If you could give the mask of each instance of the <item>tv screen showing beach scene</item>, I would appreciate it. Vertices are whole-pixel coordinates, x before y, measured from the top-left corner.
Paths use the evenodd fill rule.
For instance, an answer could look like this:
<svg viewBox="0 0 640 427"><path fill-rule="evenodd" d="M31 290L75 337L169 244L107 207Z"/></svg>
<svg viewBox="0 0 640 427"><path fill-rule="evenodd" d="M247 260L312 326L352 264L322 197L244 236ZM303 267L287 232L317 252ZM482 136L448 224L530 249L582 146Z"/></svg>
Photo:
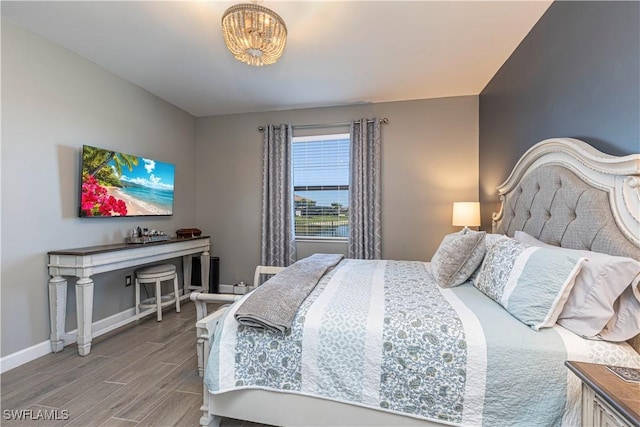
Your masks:
<svg viewBox="0 0 640 427"><path fill-rule="evenodd" d="M167 216L173 213L175 165L139 156L132 155L110 150L84 145L82 153L82 172L79 217L94 217Z"/></svg>

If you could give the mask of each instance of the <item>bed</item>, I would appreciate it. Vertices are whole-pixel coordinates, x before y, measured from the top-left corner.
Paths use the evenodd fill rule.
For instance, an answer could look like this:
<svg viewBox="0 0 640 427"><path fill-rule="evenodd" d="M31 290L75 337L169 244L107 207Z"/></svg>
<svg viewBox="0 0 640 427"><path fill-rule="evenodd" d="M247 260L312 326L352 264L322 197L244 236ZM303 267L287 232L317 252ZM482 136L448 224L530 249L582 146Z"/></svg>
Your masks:
<svg viewBox="0 0 640 427"><path fill-rule="evenodd" d="M462 283L444 287L440 281L441 264L434 255L433 263L383 260L344 260L324 274L298 309L290 330L282 333L239 325L234 316L248 295L231 306L200 319L197 324L199 355L205 373L201 426L218 425L222 416L276 425L545 425L579 425L580 381L564 367L565 359L640 367L640 345L638 336L628 338L629 324L639 319L635 304L640 303L637 277L629 283L617 295L616 312L599 333L590 332L591 323L571 324L582 316L609 315L596 310L564 316L588 266L596 265L597 260L576 255L557 256L557 247L601 253L626 259L627 266L640 259L640 154L620 157L605 155L582 141L571 139L551 139L540 142L522 155L506 182L498 188L502 207L493 216L492 234L482 235L483 254L480 266ZM532 314L533 301L544 301L546 297L521 291L529 288L518 285L545 275L544 269L566 275L551 296L553 309ZM549 265L559 259L563 264L536 271L534 265ZM570 331L584 326L589 340ZM514 253L509 272L501 265ZM498 290L493 284L503 280L507 284Z"/></svg>

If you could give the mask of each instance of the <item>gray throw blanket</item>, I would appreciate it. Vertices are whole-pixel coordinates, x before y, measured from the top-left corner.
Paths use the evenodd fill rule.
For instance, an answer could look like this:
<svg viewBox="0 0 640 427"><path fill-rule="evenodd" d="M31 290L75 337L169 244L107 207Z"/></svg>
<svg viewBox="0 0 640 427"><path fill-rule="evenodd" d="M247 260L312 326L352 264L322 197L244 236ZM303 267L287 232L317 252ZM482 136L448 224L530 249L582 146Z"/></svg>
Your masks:
<svg viewBox="0 0 640 427"><path fill-rule="evenodd" d="M344 256L337 254L315 254L296 262L281 272L271 278L252 292L241 304L235 312L235 319L242 325L267 329L284 333L290 330L295 315L299 307L316 285L325 272L339 263Z"/></svg>

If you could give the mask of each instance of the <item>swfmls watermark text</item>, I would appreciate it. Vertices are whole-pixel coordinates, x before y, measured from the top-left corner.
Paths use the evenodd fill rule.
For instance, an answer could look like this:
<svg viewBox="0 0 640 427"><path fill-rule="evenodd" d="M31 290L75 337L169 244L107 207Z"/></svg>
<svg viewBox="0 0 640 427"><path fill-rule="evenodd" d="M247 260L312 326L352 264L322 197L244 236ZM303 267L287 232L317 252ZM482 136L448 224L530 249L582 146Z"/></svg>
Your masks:
<svg viewBox="0 0 640 427"><path fill-rule="evenodd" d="M11 420L46 421L69 420L69 411L65 409L45 409L33 410L29 409L15 410L4 409L2 412L4 420Z"/></svg>

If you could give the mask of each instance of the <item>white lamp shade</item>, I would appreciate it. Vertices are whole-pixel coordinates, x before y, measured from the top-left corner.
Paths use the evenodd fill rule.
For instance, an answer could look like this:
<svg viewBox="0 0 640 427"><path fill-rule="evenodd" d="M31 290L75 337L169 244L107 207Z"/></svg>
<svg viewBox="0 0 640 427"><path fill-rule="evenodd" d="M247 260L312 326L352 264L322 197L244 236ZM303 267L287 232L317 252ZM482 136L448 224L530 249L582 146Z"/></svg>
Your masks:
<svg viewBox="0 0 640 427"><path fill-rule="evenodd" d="M480 211L480 202L454 202L453 205L452 226L462 226L466 227L471 226L481 226Z"/></svg>

